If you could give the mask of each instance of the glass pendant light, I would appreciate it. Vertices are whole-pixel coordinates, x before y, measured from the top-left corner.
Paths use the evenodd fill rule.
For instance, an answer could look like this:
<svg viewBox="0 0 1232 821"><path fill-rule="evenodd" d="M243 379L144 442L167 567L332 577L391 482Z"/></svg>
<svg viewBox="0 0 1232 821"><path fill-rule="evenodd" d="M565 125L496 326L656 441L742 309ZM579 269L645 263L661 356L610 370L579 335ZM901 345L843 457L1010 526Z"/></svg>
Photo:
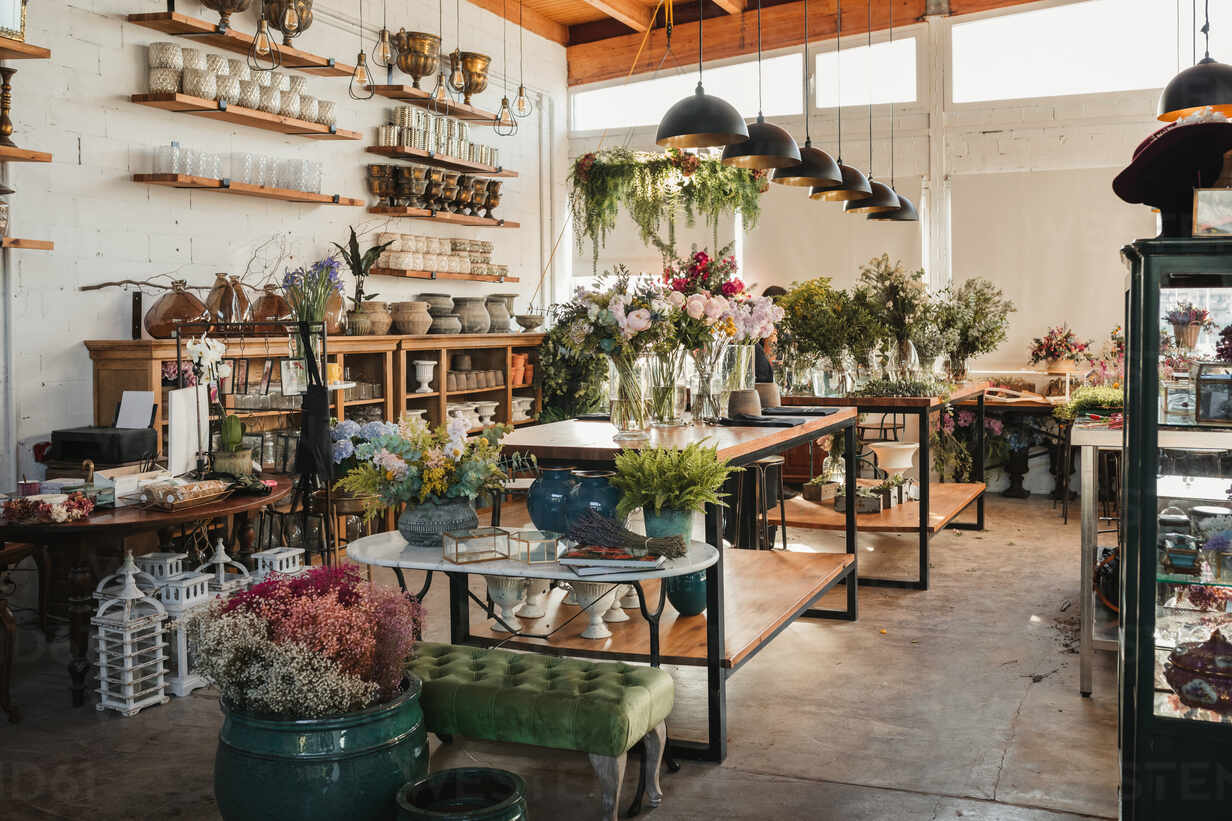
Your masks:
<svg viewBox="0 0 1232 821"><path fill-rule="evenodd" d="M657 129L656 142L659 146L679 148L693 148L728 145L745 141L749 136L749 131L742 117L735 108L721 98L705 94L702 82L704 0L699 0L698 39L698 82L694 95L677 102L664 115Z"/></svg>
<svg viewBox="0 0 1232 821"><path fill-rule="evenodd" d="M842 183L842 175L833 159L825 152L812 147L809 129L810 114L808 80L808 0L804 0L804 34L802 46L803 50L802 95L806 137L804 146L800 148L801 162L795 165L776 169L771 177L771 181L781 184L795 186L822 186Z"/></svg>
<svg viewBox="0 0 1232 821"><path fill-rule="evenodd" d="M841 178L841 182L837 184L813 186L810 191L809 198L824 201L844 201L863 198L871 193L871 187L862 172L855 168L844 164L841 157L842 136L841 61L841 3L837 5L836 58L836 79L838 87L838 94L836 110L837 120L837 144L838 154L836 161Z"/></svg>
<svg viewBox="0 0 1232 821"><path fill-rule="evenodd" d="M355 67L348 86L348 94L352 99L359 100L371 99L374 95L374 90L370 85L366 54L363 48L363 35L362 0L359 2L359 21L358 34L360 45L360 50L357 56Z"/></svg>
<svg viewBox="0 0 1232 821"><path fill-rule="evenodd" d="M461 0L456 0L456 33L457 41L454 49L450 54L450 73L448 77L448 87L457 94L462 94L465 89L465 77L462 70L460 44L461 40L460 17L460 6Z"/></svg>
<svg viewBox="0 0 1232 821"><path fill-rule="evenodd" d="M749 138L743 142L725 146L721 162L725 165L749 169L767 169L788 167L800 164L801 154L795 141L788 132L777 126L765 122L762 110L762 45L761 0L757 2L758 41L757 46L757 65L759 108L756 122L748 128Z"/></svg>
<svg viewBox="0 0 1232 821"><path fill-rule="evenodd" d="M429 96L429 110L433 113L440 115L446 114L449 110L450 96L443 58L438 54L438 68L436 82ZM443 44L443 0L438 0L438 36Z"/></svg>
<svg viewBox="0 0 1232 821"><path fill-rule="evenodd" d="M1228 116L1232 116L1232 66L1210 58L1209 43L1209 0L1205 0L1204 6L1205 16L1204 25L1200 30L1204 36L1206 44L1204 57L1194 65L1180 72L1167 84L1160 97L1158 119L1167 123L1195 113L1208 106Z"/></svg>
<svg viewBox="0 0 1232 821"><path fill-rule="evenodd" d="M844 212L851 214L867 214L893 210L901 206L896 194L890 187L875 181L872 176L873 160L873 111L872 96L870 87L868 111L868 128L870 156L868 182L871 190L870 194L861 199L849 200L844 203ZM868 47L871 54L872 10L872 0L868 0Z"/></svg>
<svg viewBox="0 0 1232 821"><path fill-rule="evenodd" d="M519 118L529 117L533 110L533 105L526 93L524 82L524 29L522 25L522 15L523 3L519 0L519 18L518 22L519 32L519 83L517 95L513 104L513 114Z"/></svg>
<svg viewBox="0 0 1232 821"><path fill-rule="evenodd" d="M518 123L513 114L507 94L508 90L507 32L507 19L504 0L502 0L502 40L503 62L502 72L503 76L504 93L494 123L494 131L499 136L512 136L516 134L518 129Z"/></svg>
<svg viewBox="0 0 1232 821"><path fill-rule="evenodd" d="M387 0L383 0L382 7L382 25L372 49L372 57L373 63L383 68L389 69L396 63L391 42L391 35L387 27Z"/></svg>
<svg viewBox="0 0 1232 821"><path fill-rule="evenodd" d="M267 18L268 10L264 0L261 6L256 32L247 55L247 64L252 71L271 71L279 67L281 63L281 54L273 37L271 36Z"/></svg>
<svg viewBox="0 0 1232 821"><path fill-rule="evenodd" d="M300 23L300 14L297 2L289 2L286 5L281 23L281 30L286 38L293 38L299 33Z"/></svg>
<svg viewBox="0 0 1232 821"><path fill-rule="evenodd" d="M868 220L887 221L918 221L918 216L914 204L906 197L894 189L895 177L895 138L894 105L891 101L890 108L890 138L891 160L891 180L889 188L894 192L899 201L899 207L885 211L876 211L868 214ZM893 6L891 3L889 25L889 41L893 43Z"/></svg>

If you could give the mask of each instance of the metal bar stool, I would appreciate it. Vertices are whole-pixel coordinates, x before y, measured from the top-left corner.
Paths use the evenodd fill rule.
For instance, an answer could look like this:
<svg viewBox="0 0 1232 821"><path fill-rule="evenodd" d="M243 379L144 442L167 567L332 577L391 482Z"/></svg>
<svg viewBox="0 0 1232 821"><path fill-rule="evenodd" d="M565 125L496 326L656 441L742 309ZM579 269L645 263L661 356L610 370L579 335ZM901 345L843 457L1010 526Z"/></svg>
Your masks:
<svg viewBox="0 0 1232 821"><path fill-rule="evenodd" d="M782 549L787 550L787 545L783 469L786 457L779 455L772 455L754 461L751 465L756 474L754 490L755 496L755 508L758 521L758 549L773 549L773 540L770 535L768 516L769 499L767 479L767 472L777 467L777 494L780 511L780 529L782 536Z"/></svg>

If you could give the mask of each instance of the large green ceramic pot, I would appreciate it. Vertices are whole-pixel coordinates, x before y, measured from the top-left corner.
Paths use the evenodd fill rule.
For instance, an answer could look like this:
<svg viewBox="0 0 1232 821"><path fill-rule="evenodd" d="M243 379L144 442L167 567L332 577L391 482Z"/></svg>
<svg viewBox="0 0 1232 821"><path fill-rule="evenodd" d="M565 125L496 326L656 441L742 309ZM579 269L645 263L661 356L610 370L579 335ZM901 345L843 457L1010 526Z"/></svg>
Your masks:
<svg viewBox="0 0 1232 821"><path fill-rule="evenodd" d="M706 571L697 572L665 579L668 600L681 616L695 616L705 611L707 603ZM683 510L663 509L657 513L643 508L646 535L652 538L663 538L677 535L683 537L688 545L692 530L692 511Z"/></svg>
<svg viewBox="0 0 1232 821"><path fill-rule="evenodd" d="M364 821L395 818L397 792L402 785L422 778L428 771L428 744L420 701L421 681L409 677L402 694L394 700L359 712L329 718L280 721L264 719L225 708L215 762L214 787L217 806L225 821L269 821L273 819L296 819L300 821Z"/></svg>
<svg viewBox="0 0 1232 821"><path fill-rule="evenodd" d="M490 768L459 768L437 772L413 784L406 784L397 795L398 821L523 821L527 818L526 787L523 779L514 773Z"/></svg>

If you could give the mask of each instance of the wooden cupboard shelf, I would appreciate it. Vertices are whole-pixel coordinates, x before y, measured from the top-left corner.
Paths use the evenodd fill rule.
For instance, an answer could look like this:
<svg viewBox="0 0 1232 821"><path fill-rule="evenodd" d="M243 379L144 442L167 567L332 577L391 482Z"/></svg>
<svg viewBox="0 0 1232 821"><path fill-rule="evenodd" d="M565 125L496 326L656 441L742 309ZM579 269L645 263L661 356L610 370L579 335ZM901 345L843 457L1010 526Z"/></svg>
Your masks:
<svg viewBox="0 0 1232 821"><path fill-rule="evenodd" d="M374 267L369 271L372 275L434 280L449 280L491 282L497 283L504 282L520 282L520 277L493 275L444 272L433 272Z"/></svg>
<svg viewBox="0 0 1232 821"><path fill-rule="evenodd" d="M494 386L478 388L454 390L447 390L447 396L453 396L486 393L507 390L504 384L499 386Z"/></svg>
<svg viewBox="0 0 1232 821"><path fill-rule="evenodd" d="M127 17L128 22L167 34L187 37L193 41L238 54L248 55L254 36L176 12L130 13ZM321 56L279 44L278 49L281 56L280 69L294 69L309 74L328 77L348 77L354 72L354 66L336 62L332 57Z"/></svg>
<svg viewBox="0 0 1232 821"><path fill-rule="evenodd" d="M0 59L6 60L15 59L48 59L51 55L51 50L21 41L5 37L0 37Z"/></svg>
<svg viewBox="0 0 1232 821"><path fill-rule="evenodd" d="M279 115L180 93L143 93L131 95L131 101L138 104L180 113L187 113L275 132L315 139L360 140L362 136L359 132L340 129L313 122Z"/></svg>
<svg viewBox="0 0 1232 821"><path fill-rule="evenodd" d="M364 405L375 404L381 404L385 402L384 397L376 397L378 398L343 400L342 404L344 407Z"/></svg>
<svg viewBox="0 0 1232 821"><path fill-rule="evenodd" d="M410 160L437 167L465 172L473 175L489 177L514 178L519 176L517 172L464 159L437 154L427 150L402 146L368 146L367 152L394 159Z"/></svg>
<svg viewBox="0 0 1232 821"><path fill-rule="evenodd" d="M412 218L417 219L430 219L442 222L465 225L493 227L515 228L520 227L520 223L501 219L489 218L404 206L373 206L368 209L369 213L387 216Z"/></svg>
<svg viewBox="0 0 1232 821"><path fill-rule="evenodd" d="M54 243L50 241L17 238L11 237L4 237L0 243L0 247L7 248L30 250L54 250Z"/></svg>
<svg viewBox="0 0 1232 821"><path fill-rule="evenodd" d="M511 423L515 426L519 426L533 424L537 423L538 421L537 417L534 417L526 419L519 420L515 420Z"/></svg>
<svg viewBox="0 0 1232 821"><path fill-rule="evenodd" d="M497 115L464 103L447 101L444 111L435 111L436 106L430 101L430 92L408 85L373 85L368 87L377 95L409 104L474 124L495 125Z"/></svg>
<svg viewBox="0 0 1232 821"><path fill-rule="evenodd" d="M234 181L178 174L133 174L133 182L185 189L194 189L302 203L327 205L362 206L363 200L355 198L286 189L258 186Z"/></svg>
<svg viewBox="0 0 1232 821"><path fill-rule="evenodd" d="M440 391L431 391L423 393L412 392L408 392L405 397L408 401L414 399L419 399L432 398L440 396Z"/></svg>
<svg viewBox="0 0 1232 821"><path fill-rule="evenodd" d="M52 161L53 157L51 153L38 151L30 149L0 145L0 162L29 162L48 163Z"/></svg>

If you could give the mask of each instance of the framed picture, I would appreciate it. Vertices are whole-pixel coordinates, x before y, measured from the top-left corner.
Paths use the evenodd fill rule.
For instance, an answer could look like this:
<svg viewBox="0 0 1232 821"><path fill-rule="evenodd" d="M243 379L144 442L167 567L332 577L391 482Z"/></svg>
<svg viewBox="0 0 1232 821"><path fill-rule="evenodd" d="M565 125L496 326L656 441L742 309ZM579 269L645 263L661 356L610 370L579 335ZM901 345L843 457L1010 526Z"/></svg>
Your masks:
<svg viewBox="0 0 1232 821"><path fill-rule="evenodd" d="M270 391L270 385L272 376L273 364L273 360L267 358L264 362L260 383L260 393L264 395L268 395Z"/></svg>
<svg viewBox="0 0 1232 821"><path fill-rule="evenodd" d="M238 359L234 361L232 375L232 385L233 393L238 394L247 394L249 387L249 360L245 359Z"/></svg>
<svg viewBox="0 0 1232 821"><path fill-rule="evenodd" d="M24 33L26 21L26 0L0 0L0 36L24 42Z"/></svg>
<svg viewBox="0 0 1232 821"><path fill-rule="evenodd" d="M303 360L295 360L288 359L280 361L280 371L282 395L287 396L295 396L303 394L307 385L307 379Z"/></svg>
<svg viewBox="0 0 1232 821"><path fill-rule="evenodd" d="M1192 235L1196 237L1211 237L1232 236L1232 188L1194 189Z"/></svg>

